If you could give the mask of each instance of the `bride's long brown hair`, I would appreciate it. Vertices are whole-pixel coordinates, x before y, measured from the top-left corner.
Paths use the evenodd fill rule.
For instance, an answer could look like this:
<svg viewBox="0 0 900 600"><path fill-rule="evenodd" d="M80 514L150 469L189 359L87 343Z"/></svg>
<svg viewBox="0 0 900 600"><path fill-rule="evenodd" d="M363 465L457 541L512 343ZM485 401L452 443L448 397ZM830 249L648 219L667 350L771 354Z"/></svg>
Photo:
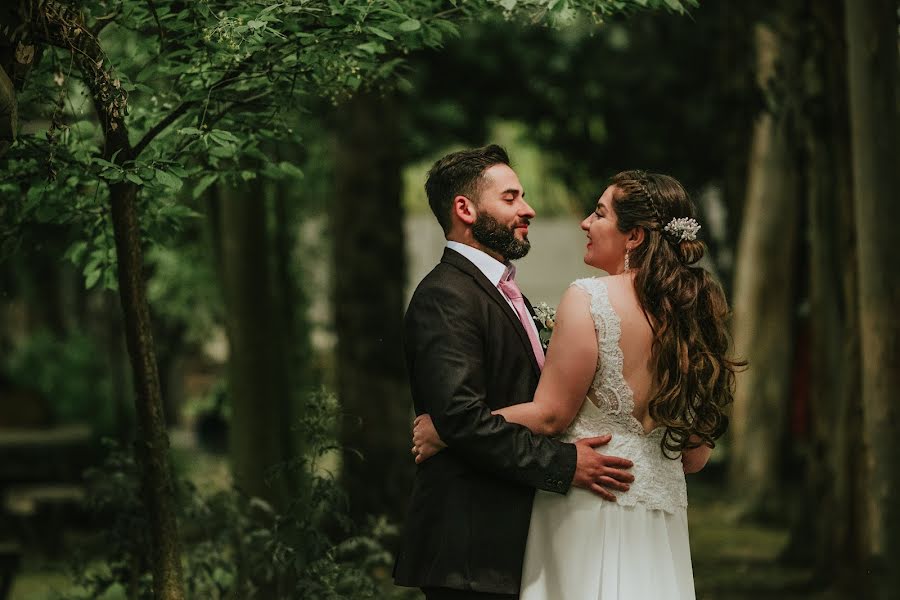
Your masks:
<svg viewBox="0 0 900 600"><path fill-rule="evenodd" d="M695 218L695 209L683 186L672 177L640 171L625 171L613 177L610 184L616 187L612 205L618 220L618 229L624 233L638 227L645 231L644 241L629 253L629 264L636 272L634 281L637 298L653 330L651 365L656 377L655 392L649 403L649 415L665 429L661 445L666 456L677 457L682 450L705 444L714 447L716 439L726 431L729 422L723 408L733 400L735 372L747 363L727 356L730 341L726 324L730 311L721 285L704 269L693 265L704 255L705 245L699 240L682 240L679 236L665 232L664 227L674 218Z"/></svg>

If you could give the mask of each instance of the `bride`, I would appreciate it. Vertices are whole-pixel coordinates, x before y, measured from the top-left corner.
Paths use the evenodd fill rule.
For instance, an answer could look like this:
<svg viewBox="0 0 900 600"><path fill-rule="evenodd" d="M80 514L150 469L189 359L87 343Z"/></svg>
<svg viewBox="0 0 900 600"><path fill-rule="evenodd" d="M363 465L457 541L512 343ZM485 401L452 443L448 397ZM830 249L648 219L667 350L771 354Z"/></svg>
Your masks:
<svg viewBox="0 0 900 600"><path fill-rule="evenodd" d="M597 488L610 502L604 502L586 490L572 489L566 496L538 491L535 496L524 560L521 600L691 599L695 597L686 516L687 497L684 474L701 470L728 423L722 408L733 399L734 371L744 363L728 359L727 304L721 288L704 269L692 265L704 255L692 204L681 184L671 177L629 170L615 176L596 204L596 210L580 224L588 236L584 262L609 273L610 277L578 279L565 292L558 308L553 335L534 401L494 411L508 421L524 425L538 434L559 435L565 442L609 433L613 436L605 451L632 460L634 480L628 491ZM413 436L419 463L445 447L426 414L418 418Z"/></svg>

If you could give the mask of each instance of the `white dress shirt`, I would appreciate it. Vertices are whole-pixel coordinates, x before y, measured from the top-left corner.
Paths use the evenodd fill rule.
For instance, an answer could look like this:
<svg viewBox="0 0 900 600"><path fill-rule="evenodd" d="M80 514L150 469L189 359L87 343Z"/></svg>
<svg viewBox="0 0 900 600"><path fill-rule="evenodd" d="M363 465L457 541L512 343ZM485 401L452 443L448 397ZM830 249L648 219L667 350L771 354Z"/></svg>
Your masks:
<svg viewBox="0 0 900 600"><path fill-rule="evenodd" d="M454 241L447 241L446 247L451 249L459 253L476 266L496 288L506 272L513 265L508 265L500 262L488 254L474 247ZM512 310L514 315L516 313L515 309L510 299L498 288L498 290ZM535 334L539 333L535 322L532 318L529 322Z"/></svg>

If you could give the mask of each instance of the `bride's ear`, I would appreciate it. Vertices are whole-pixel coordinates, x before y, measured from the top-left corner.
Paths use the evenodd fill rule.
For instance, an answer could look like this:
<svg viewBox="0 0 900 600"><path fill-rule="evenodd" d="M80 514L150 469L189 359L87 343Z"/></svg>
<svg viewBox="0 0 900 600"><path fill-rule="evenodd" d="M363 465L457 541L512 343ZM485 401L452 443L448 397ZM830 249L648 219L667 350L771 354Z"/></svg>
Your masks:
<svg viewBox="0 0 900 600"><path fill-rule="evenodd" d="M628 234L626 241L629 250L635 249L641 246L645 239L645 229L642 227L634 227Z"/></svg>

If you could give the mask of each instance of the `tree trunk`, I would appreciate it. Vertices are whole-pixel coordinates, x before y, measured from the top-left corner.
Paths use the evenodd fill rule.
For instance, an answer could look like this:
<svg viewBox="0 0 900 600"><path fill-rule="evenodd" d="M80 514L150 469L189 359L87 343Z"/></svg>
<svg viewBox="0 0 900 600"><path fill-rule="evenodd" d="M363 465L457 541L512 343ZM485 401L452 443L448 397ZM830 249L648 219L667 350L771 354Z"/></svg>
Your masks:
<svg viewBox="0 0 900 600"><path fill-rule="evenodd" d="M117 259L117 276L124 321L125 335L133 376L137 425L135 452L141 475L142 494L149 516L154 599L159 600L183 600L184 590L173 481L168 460L169 441L163 414L159 380L144 282L142 246L136 203L137 187L128 181L110 185L110 203ZM69 51L91 93L95 111L104 134L103 158L110 161L114 155L120 164L134 157L122 111L114 113L106 109L117 99L108 70L102 70L105 55L96 37L87 35L78 36L77 47L72 47L72 28L85 28L77 12L68 12L53 4L32 7L30 29L37 40Z"/></svg>
<svg viewBox="0 0 900 600"><path fill-rule="evenodd" d="M396 522L402 517L414 467L409 451L411 432L411 405L405 374L401 342L405 266L401 175L402 157L398 152L397 126L390 102L365 95L353 99L342 111L344 119L339 131L335 167L335 196L331 218L331 229L334 248L334 320L337 333L337 389L344 415L340 440L344 448L341 481L349 496L352 516L359 522L367 515L386 514Z"/></svg>
<svg viewBox="0 0 900 600"><path fill-rule="evenodd" d="M747 182L754 118L759 111L758 102L759 91L754 78L754 41L753 30L747 24L758 21L758 13L765 10L760 3L715 2L703 5L705 10L715 11L717 17L715 65L714 77L719 88L728 92L727 97L735 99L727 108L723 107L728 119L728 127L721 134L727 142L727 152L721 177L721 199L726 208L726 222L725 239L720 247L711 249L724 287L729 298L733 297L733 289L736 248L739 237L744 202L746 198Z"/></svg>
<svg viewBox="0 0 900 600"><path fill-rule="evenodd" d="M145 293L141 241L136 206L136 187L131 184L119 183L110 186L113 227L117 254L118 283L124 317L126 338L133 374L138 431L135 450L141 470L143 498L148 508L152 546L151 550L154 596L155 600L182 600L184 596L173 482L168 461L169 442L163 414L158 373L154 353L149 311ZM108 144L107 159L121 146Z"/></svg>
<svg viewBox="0 0 900 600"><path fill-rule="evenodd" d="M800 511L802 526L794 530L792 547L806 547L813 555L818 581L841 582L858 570L861 544L859 540L854 500L862 486L858 468L849 468L848 458L859 455L856 446L862 437L859 418L861 404L857 387L859 365L856 350L858 343L855 291L856 272L850 143L846 83L846 52L842 0L811 3L809 63L805 69L806 109L803 124L808 160L806 176L810 256L810 308L812 367L811 373L810 440L806 469L807 483Z"/></svg>
<svg viewBox="0 0 900 600"><path fill-rule="evenodd" d="M283 384L283 354L277 340L279 336L277 313L271 292L271 273L267 227L266 201L243 188L228 190L220 188L222 268L227 328L229 342L228 389L231 411L229 430L229 447L235 484L247 494L264 499L277 508L284 509L289 498L284 474L273 473L272 469L286 460L281 432L285 424L284 407L289 400L290 391Z"/></svg>
<svg viewBox="0 0 900 600"><path fill-rule="evenodd" d="M303 289L298 283L294 262L303 258L296 257L295 249L299 224L295 212L291 210L291 200L295 200L296 192L281 181L270 182L273 207L271 229L274 282L273 289L274 300L281 325L278 332L278 342L281 346L282 360L283 385L289 392L283 400L282 434L285 457L302 458L306 456L307 449L304 439L297 434L296 427L300 415L304 414L307 393L311 393L310 364L312 358L307 314L308 300ZM309 482L305 480L305 472L291 469L289 473L288 483L295 499L302 500L308 489Z"/></svg>
<svg viewBox="0 0 900 600"><path fill-rule="evenodd" d="M154 598L158 600L183 600L184 590L173 481L168 460L169 439L165 426L149 311L145 290L141 236L136 204L137 187L128 181L109 185L111 212L116 249L118 285L124 319L125 335L133 376L137 422L136 457L140 469L143 497L149 517ZM42 4L32 12L31 31L39 40L70 51L85 83L89 88L100 125L104 133L103 158L110 161L115 156L119 165L134 158L122 111L113 112L110 108L115 101L120 101L108 70L102 68L105 55L95 36L83 35L77 38L78 47L72 47L72 28L84 28L84 23L67 21L80 19L79 13L69 12L54 4Z"/></svg>
<svg viewBox="0 0 900 600"><path fill-rule="evenodd" d="M735 354L749 361L749 369L738 377L732 420L733 453L731 463L731 483L741 493L743 515L755 518L779 517L783 512L783 487L779 478L783 463L783 449L789 405L789 390L794 350L797 226L801 204L790 132L791 113L782 105L758 117L754 129L748 178L747 196L738 246L735 272L733 329ZM785 47L772 26L758 25L756 30L759 86L770 90L784 81Z"/></svg>
<svg viewBox="0 0 900 600"><path fill-rule="evenodd" d="M875 598L895 597L900 585L900 499L900 407L896 398L900 385L900 266L894 254L897 225L900 221L900 205L895 197L900 184L897 159L900 154L900 121L898 117L897 6L892 0L847 0L845 4L848 53L848 70L853 174L857 235L862 376L867 484L864 488L867 515L866 536Z"/></svg>

